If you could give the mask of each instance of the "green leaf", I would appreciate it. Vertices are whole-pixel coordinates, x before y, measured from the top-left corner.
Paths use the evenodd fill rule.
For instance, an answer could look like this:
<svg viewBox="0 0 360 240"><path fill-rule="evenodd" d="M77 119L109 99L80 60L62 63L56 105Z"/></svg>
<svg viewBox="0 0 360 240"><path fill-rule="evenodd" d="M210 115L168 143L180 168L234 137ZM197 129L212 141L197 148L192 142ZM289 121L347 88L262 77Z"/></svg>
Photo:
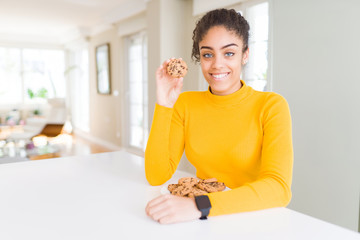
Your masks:
<svg viewBox="0 0 360 240"><path fill-rule="evenodd" d="M43 98L45 98L43 99L47 98L47 93L48 93L47 89L43 88L42 88L40 89L39 89L36 95L38 96L36 97Z"/></svg>
<svg viewBox="0 0 360 240"><path fill-rule="evenodd" d="M35 96L34 92L30 89L27 89L27 92L30 99L33 99Z"/></svg>

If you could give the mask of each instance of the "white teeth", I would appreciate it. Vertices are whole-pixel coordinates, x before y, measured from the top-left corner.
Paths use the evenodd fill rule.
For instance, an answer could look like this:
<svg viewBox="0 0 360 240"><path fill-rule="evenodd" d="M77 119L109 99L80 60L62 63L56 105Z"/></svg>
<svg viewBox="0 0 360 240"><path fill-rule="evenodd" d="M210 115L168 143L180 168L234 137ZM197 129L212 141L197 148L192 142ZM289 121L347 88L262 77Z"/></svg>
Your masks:
<svg viewBox="0 0 360 240"><path fill-rule="evenodd" d="M227 76L227 73L223 74L216 74L218 75L213 74L212 76L217 79L223 78L223 77Z"/></svg>

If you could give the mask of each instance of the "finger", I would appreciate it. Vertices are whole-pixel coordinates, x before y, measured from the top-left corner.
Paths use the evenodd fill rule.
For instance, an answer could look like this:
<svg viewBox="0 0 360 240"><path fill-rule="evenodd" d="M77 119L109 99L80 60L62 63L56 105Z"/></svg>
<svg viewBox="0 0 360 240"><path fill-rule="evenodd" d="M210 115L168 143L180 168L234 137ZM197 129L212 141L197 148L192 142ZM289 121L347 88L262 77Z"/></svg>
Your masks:
<svg viewBox="0 0 360 240"><path fill-rule="evenodd" d="M146 206L145 211L148 216L150 216L149 212L151 207L149 206L149 202Z"/></svg>
<svg viewBox="0 0 360 240"><path fill-rule="evenodd" d="M170 215L170 212L168 208L164 208L160 210L149 216L154 220L160 222L161 222L161 219L169 217L167 216Z"/></svg>
<svg viewBox="0 0 360 240"><path fill-rule="evenodd" d="M185 78L181 77L179 78L178 79L178 84L182 84L183 83L183 79Z"/></svg>
<svg viewBox="0 0 360 240"><path fill-rule="evenodd" d="M159 78L163 77L166 72L165 70L166 70L167 61L166 61L160 65L156 70L155 74L157 78Z"/></svg>
<svg viewBox="0 0 360 240"><path fill-rule="evenodd" d="M159 67L156 71L157 76L160 78L170 76L167 71L167 66L170 60L166 60L163 64L159 66Z"/></svg>
<svg viewBox="0 0 360 240"><path fill-rule="evenodd" d="M150 212L151 208L155 205L151 203L153 202L151 201L149 202L148 202L145 208L145 211L148 216L150 215Z"/></svg>
<svg viewBox="0 0 360 240"><path fill-rule="evenodd" d="M156 76L158 77L162 77L163 76L163 72L162 69L163 71L163 66L162 65L158 67L156 71Z"/></svg>
<svg viewBox="0 0 360 240"><path fill-rule="evenodd" d="M166 60L165 60L162 65L162 66L166 68L166 67L171 60L175 58L171 58Z"/></svg>
<svg viewBox="0 0 360 240"><path fill-rule="evenodd" d="M164 204L169 197L166 197L171 195L163 195L165 196L160 196L152 200L147 204L146 208L146 212L149 216L162 209L166 207L166 205Z"/></svg>
<svg viewBox="0 0 360 240"><path fill-rule="evenodd" d="M153 205L157 203L155 202L159 200L156 199L158 199L162 196L158 196L160 197L157 197L148 202L145 208L146 213L148 214L150 209L151 209L152 206L155 206Z"/></svg>
<svg viewBox="0 0 360 240"><path fill-rule="evenodd" d="M159 203L159 204L152 206L149 207L148 212L148 216L149 216L154 219L157 220L163 216L165 216L169 210L167 205L162 202Z"/></svg>
<svg viewBox="0 0 360 240"><path fill-rule="evenodd" d="M157 221L161 224L168 224L175 223L176 221L175 217L173 216L175 215L170 214L168 214L162 217L158 220Z"/></svg>
<svg viewBox="0 0 360 240"><path fill-rule="evenodd" d="M169 194L165 194L167 195L161 195L153 199L148 203L149 207L151 207L158 204L162 202L166 199L168 199L171 195Z"/></svg>
<svg viewBox="0 0 360 240"><path fill-rule="evenodd" d="M182 91L181 90L183 85L183 78L179 78L178 80L177 78L177 83L175 87L175 91L178 93Z"/></svg>
<svg viewBox="0 0 360 240"><path fill-rule="evenodd" d="M164 201L158 202L156 201L159 199L154 199L155 205L153 205L149 206L148 216L154 220L159 222L160 223L167 223L171 218L172 220L171 215L174 215L173 209L171 207L171 203L169 206L169 201L170 201L174 198L170 198L173 196L171 195L167 195L170 197L160 198Z"/></svg>

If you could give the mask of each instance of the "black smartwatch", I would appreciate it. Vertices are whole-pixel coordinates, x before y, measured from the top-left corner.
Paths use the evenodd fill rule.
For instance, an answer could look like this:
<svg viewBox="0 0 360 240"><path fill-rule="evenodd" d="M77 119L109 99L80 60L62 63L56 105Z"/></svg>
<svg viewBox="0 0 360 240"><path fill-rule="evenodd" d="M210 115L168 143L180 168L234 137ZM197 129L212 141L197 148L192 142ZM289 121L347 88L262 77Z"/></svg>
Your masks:
<svg viewBox="0 0 360 240"><path fill-rule="evenodd" d="M196 196L195 199L196 205L198 209L201 213L201 215L200 219L203 220L207 219L207 217L209 214L211 207L212 207L208 196L206 195L202 195L200 196Z"/></svg>

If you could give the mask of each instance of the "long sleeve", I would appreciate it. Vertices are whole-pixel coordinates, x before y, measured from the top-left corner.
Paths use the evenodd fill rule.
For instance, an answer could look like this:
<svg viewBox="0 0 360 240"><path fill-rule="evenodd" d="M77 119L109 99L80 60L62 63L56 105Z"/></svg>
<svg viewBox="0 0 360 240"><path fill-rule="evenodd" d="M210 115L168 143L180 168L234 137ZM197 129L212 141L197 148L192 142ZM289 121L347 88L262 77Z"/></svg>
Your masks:
<svg viewBox="0 0 360 240"><path fill-rule="evenodd" d="M181 94L173 109L163 107L157 105L145 154L146 177L151 185L160 185L170 179L177 167L184 150L189 161L196 169L196 176L203 179L210 178L215 178L224 183L232 190L208 194L212 205L210 216L257 210L268 208L285 206L291 201L291 190L293 159L293 154L290 110L287 101L280 95L270 92L257 92L243 82L243 86L240 90L232 94L224 96L213 95L210 91L198 92L186 92Z"/></svg>
<svg viewBox="0 0 360 240"><path fill-rule="evenodd" d="M169 108L156 104L154 114L153 120L145 153L145 171L148 182L152 185L160 185L169 180L175 171L178 165L184 150L184 130L183 122L177 111L172 108Z"/></svg>
<svg viewBox="0 0 360 240"><path fill-rule="evenodd" d="M228 191L208 194L213 207L210 212L210 216L240 212L258 210L268 208L285 206L290 202L291 196L291 190L293 159L293 154L290 111L287 102L282 98L276 95L268 99L264 109L262 117L263 127L263 142L261 154L261 160L258 177L255 181L246 183L241 186Z"/></svg>

